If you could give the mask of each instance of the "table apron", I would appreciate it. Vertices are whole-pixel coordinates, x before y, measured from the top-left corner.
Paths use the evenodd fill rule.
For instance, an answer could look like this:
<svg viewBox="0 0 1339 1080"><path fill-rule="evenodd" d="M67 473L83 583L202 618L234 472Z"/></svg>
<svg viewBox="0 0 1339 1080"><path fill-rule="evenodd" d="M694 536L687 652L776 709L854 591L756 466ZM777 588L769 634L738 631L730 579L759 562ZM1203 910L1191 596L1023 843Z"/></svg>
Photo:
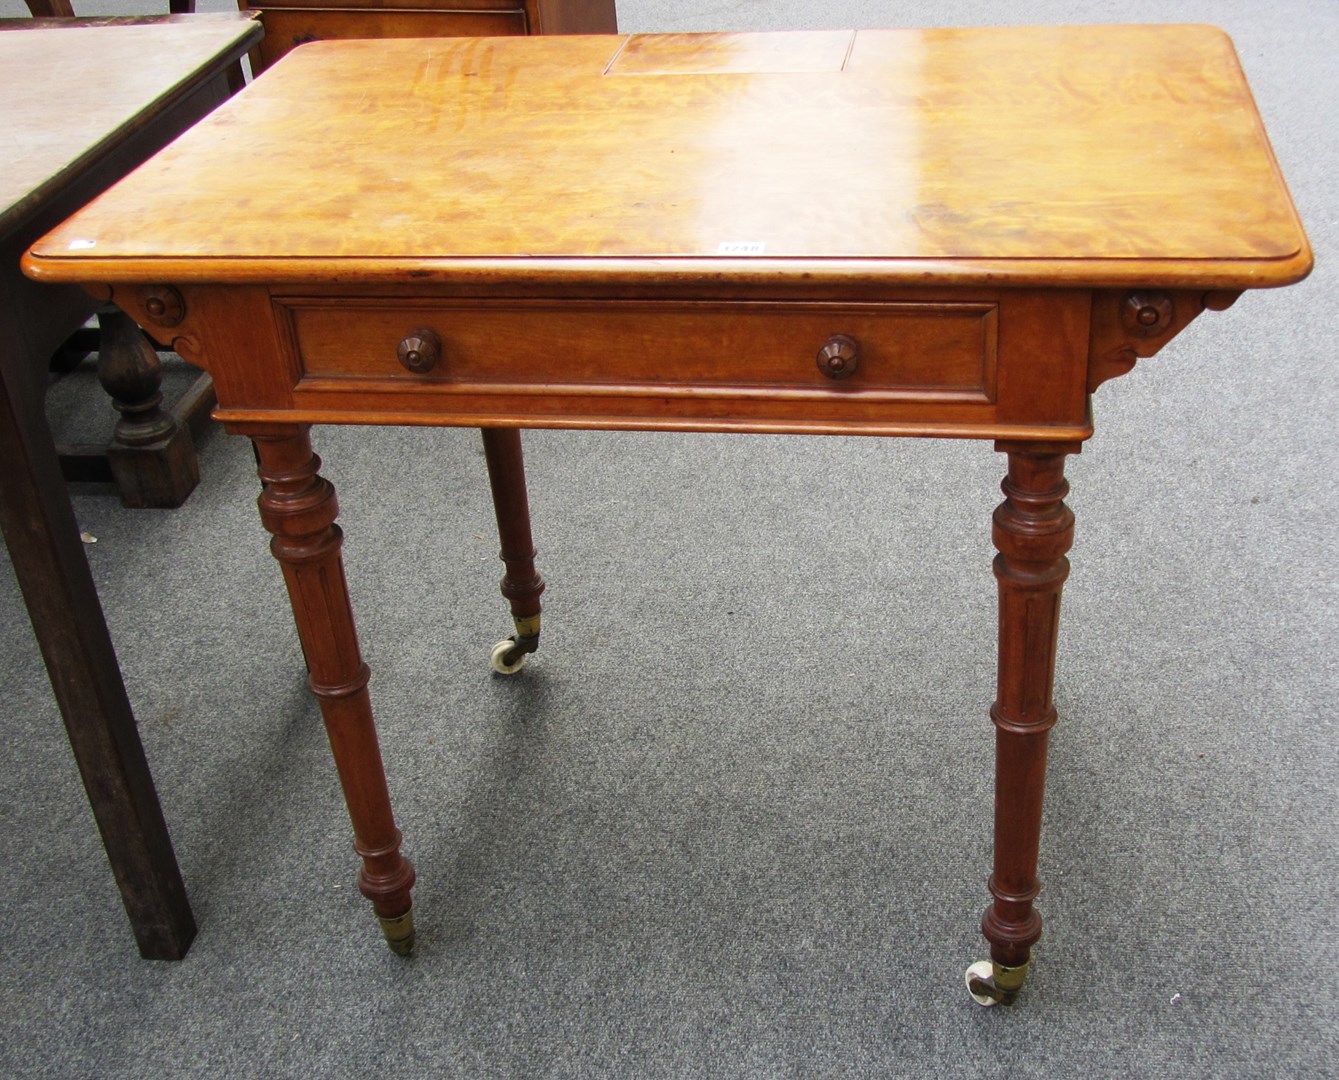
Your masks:
<svg viewBox="0 0 1339 1080"><path fill-rule="evenodd" d="M210 344L199 359L215 375L223 422L299 422L832 433L1075 440L1091 434L1086 392L1091 294L1081 290L909 290L844 299L829 296L699 297L485 296L423 292L218 286L183 286L180 336L188 352L198 341ZM425 367L406 363L404 351L426 339L436 355ZM117 286L118 303L135 295Z"/></svg>

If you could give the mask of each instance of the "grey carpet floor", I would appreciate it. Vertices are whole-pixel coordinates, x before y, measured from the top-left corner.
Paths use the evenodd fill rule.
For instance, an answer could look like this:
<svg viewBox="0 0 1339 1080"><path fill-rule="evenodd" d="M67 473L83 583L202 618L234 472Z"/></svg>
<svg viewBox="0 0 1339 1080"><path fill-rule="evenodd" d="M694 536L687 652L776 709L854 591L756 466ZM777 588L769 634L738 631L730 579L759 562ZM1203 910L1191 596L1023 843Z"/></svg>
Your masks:
<svg viewBox="0 0 1339 1080"><path fill-rule="evenodd" d="M347 562L398 814L418 871L419 952L406 962L387 952L355 887L347 824L278 577L256 518L250 448L218 432L202 446L202 486L179 512L125 511L105 493L75 495L90 557L201 929L187 959L175 965L138 960L11 573L0 572L0 1075L71 1077L1329 1077L1339 1071L1336 917L1336 519L1335 368L1339 6L1329 2L729 3L621 0L624 30L1125 21L1214 21L1233 34L1317 254L1317 271L1299 288L1246 296L1096 395L1097 434L1070 469L1078 531L1065 610L1042 866L1045 933L1023 1003L1011 1010L976 1008L962 989L962 968L985 953L977 929L989 859L994 608L988 523L1003 466L987 444L538 432L526 437L534 519L547 591L544 648L520 679L492 679L486 653L506 628L481 451L473 431L324 429L317 441L342 500Z"/></svg>

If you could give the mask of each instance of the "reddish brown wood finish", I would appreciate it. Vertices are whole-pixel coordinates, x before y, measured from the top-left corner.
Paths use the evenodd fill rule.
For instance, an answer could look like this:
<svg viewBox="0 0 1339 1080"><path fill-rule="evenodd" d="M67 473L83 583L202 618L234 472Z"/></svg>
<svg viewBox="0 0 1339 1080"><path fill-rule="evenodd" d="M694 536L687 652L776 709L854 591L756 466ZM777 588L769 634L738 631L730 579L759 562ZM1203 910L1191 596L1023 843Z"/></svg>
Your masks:
<svg viewBox="0 0 1339 1080"><path fill-rule="evenodd" d="M267 34L251 54L252 71L256 76L300 44L319 40L510 36L570 34L611 34L617 32L615 0L238 0L239 9L259 12Z"/></svg>
<svg viewBox="0 0 1339 1080"><path fill-rule="evenodd" d="M1039 891L1037 871L1048 735L1057 718L1052 699L1061 592L1070 567L1066 555L1073 541L1074 517L1063 501L1068 489L1063 467L1066 454L1079 452L1079 445L1001 442L995 447L1008 455L1008 474L1002 485L1006 500L994 512L993 541L999 552L993 565L999 591L999 643L997 699L990 712L996 728L995 852L989 887L994 898L981 923L995 962L1014 968L1028 963L1031 947L1041 936L1041 918L1031 905Z"/></svg>
<svg viewBox="0 0 1339 1080"><path fill-rule="evenodd" d="M1140 359L1154 355L1205 310L1221 311L1231 306L1240 295L1240 290L1098 290L1093 293L1089 356L1088 389L1090 393L1107 380L1128 373Z"/></svg>
<svg viewBox="0 0 1339 1080"><path fill-rule="evenodd" d="M237 429L288 439L306 422L902 435L995 439L1010 461L1004 503L995 516L1000 613L994 899L983 920L1001 1000L1015 992L1042 924L1033 907L1060 595L1074 523L1064 501L1063 461L1093 432L1089 393L1242 289L1292 284L1310 271L1312 256L1229 41L1211 27L1117 26L325 43L300 50L115 192L34 246L24 266L37 279L101 283L143 324L149 288L166 282L181 290L186 315L165 337L215 375L223 420ZM499 430L485 435L509 581L518 611L539 610L518 438ZM327 637L352 619L342 610L298 618ZM427 330L442 344L426 371L419 362ZM245 206L218 199L247 175Z"/></svg>
<svg viewBox="0 0 1339 1080"><path fill-rule="evenodd" d="M482 435L501 545L500 555L506 568L500 591L507 598L516 627L519 652L532 652L537 649L540 630L540 596L546 585L534 566L536 551L532 538L520 431L512 428L483 428Z"/></svg>
<svg viewBox="0 0 1339 1080"><path fill-rule="evenodd" d="M309 686L319 701L353 827L356 851L364 861L358 888L370 900L395 951L408 952L412 945L412 922L407 922L415 874L411 863L400 854L401 834L395 825L367 689L370 673L361 658L340 555L343 534L336 523L337 503L333 486L319 475L320 461L311 448L307 426L250 431L258 455L263 491L259 501L262 522L273 537L271 550L282 566L299 633L310 671ZM405 933L396 937L387 923L396 923Z"/></svg>

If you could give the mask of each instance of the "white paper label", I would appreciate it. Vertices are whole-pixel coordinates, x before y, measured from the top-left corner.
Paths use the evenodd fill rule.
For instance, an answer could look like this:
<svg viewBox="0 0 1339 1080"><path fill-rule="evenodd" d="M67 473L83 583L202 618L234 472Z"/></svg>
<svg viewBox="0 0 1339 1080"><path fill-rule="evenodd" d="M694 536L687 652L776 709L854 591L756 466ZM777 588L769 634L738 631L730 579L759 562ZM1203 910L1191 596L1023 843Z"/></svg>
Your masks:
<svg viewBox="0 0 1339 1080"><path fill-rule="evenodd" d="M764 254L766 246L764 242L750 241L721 242L718 247L718 255L725 256L756 256Z"/></svg>

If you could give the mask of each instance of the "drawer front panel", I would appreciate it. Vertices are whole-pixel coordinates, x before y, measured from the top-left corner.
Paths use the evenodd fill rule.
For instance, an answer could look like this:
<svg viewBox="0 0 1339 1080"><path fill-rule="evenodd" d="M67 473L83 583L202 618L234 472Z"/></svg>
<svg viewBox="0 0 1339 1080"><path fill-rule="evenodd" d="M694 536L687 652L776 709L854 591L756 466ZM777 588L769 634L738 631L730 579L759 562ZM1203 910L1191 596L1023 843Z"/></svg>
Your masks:
<svg viewBox="0 0 1339 1080"><path fill-rule="evenodd" d="M328 9L308 8L287 9L256 5L261 8L265 35L257 47L266 68L297 45L313 40L509 36L522 36L528 32L524 10L480 11L444 11L337 8Z"/></svg>
<svg viewBox="0 0 1339 1080"><path fill-rule="evenodd" d="M523 301L421 302L350 298L282 298L275 301L282 321L287 323L302 375L300 387L334 389L343 381L371 390L370 382L409 383L425 392L561 392L564 388L606 394L691 393L706 396L746 396L778 392L829 401L848 395L866 400L907 400L989 404L995 400L998 307L992 302L769 303L757 302L655 304L626 301ZM434 331L442 343L442 357L427 374L408 371L396 356L398 343L420 327ZM836 379L820 370L819 351L841 335L855 354L854 372Z"/></svg>

